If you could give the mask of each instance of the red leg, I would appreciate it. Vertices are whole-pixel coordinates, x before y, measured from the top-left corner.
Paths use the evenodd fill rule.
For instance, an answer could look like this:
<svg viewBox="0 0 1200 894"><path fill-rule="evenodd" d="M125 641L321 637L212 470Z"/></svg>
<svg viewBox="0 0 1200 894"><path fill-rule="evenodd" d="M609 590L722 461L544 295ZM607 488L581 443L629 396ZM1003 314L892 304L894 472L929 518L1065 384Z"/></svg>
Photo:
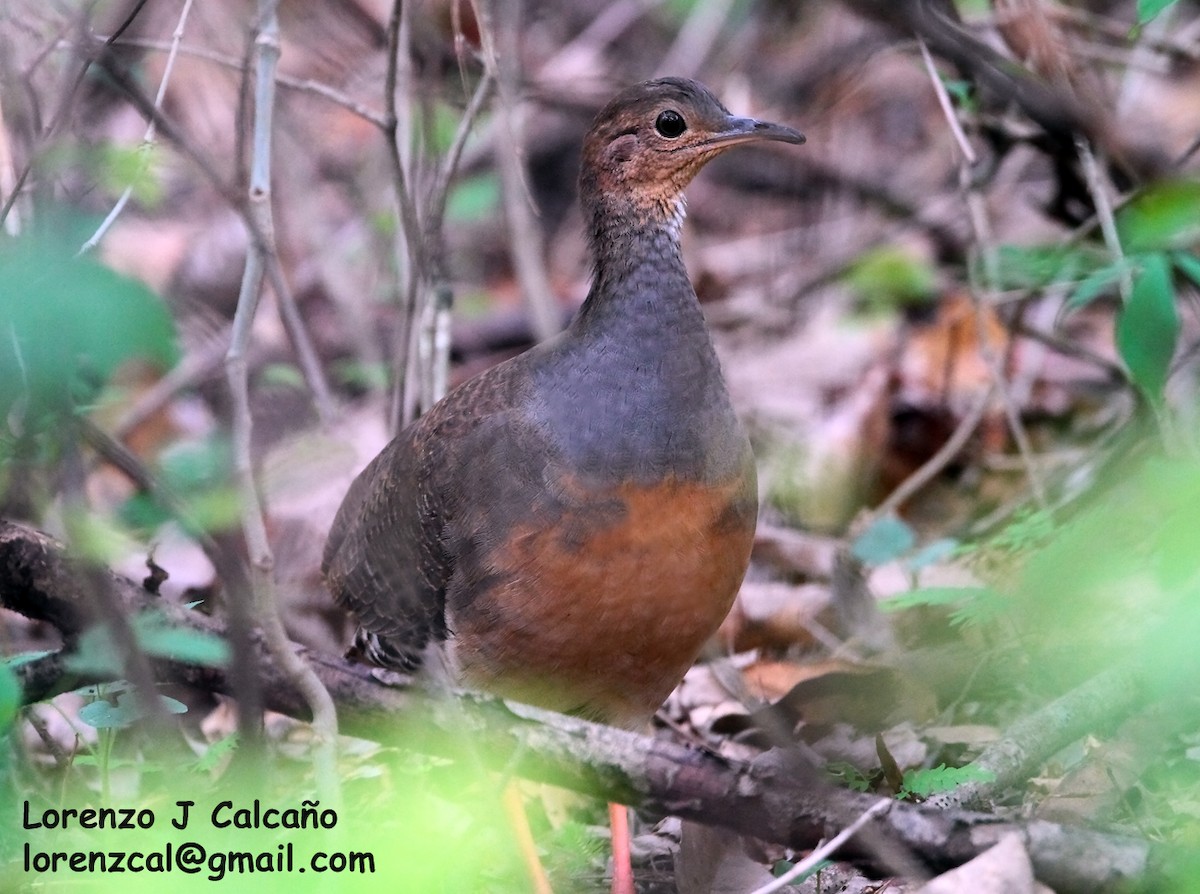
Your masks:
<svg viewBox="0 0 1200 894"><path fill-rule="evenodd" d="M540 860L524 808L521 796L516 785L511 783L505 786L503 801L506 812L509 816L517 842L531 879L533 894L554 894Z"/></svg>
<svg viewBox="0 0 1200 894"><path fill-rule="evenodd" d="M612 803L608 804L612 840L613 870L611 894L635 894L631 861L631 850L630 833L627 808L623 805Z"/></svg>

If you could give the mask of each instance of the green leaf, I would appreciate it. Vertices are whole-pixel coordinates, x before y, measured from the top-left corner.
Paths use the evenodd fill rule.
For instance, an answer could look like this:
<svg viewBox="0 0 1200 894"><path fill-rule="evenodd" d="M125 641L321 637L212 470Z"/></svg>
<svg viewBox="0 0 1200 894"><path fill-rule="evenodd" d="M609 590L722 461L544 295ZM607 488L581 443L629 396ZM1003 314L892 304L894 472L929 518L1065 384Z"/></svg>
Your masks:
<svg viewBox="0 0 1200 894"><path fill-rule="evenodd" d="M236 750L240 742L239 734L235 731L212 743L199 758L193 766L194 770L201 773L207 773L216 769L226 755L230 754Z"/></svg>
<svg viewBox="0 0 1200 894"><path fill-rule="evenodd" d="M852 554L862 562L872 565L880 565L897 558L911 550L916 542L915 534L909 525L894 515L888 515L876 519L854 542L851 548Z"/></svg>
<svg viewBox="0 0 1200 894"><path fill-rule="evenodd" d="M1127 255L1175 249L1188 249L1200 239L1200 180L1175 180L1159 182L1146 189L1115 215L1120 241Z"/></svg>
<svg viewBox="0 0 1200 894"><path fill-rule="evenodd" d="M1082 308L1105 293L1109 287L1118 281L1125 271L1131 269L1127 259L1103 266L1084 277L1077 285L1064 304L1063 311L1064 316L1075 310Z"/></svg>
<svg viewBox="0 0 1200 894"><path fill-rule="evenodd" d="M1177 0L1137 0L1137 22L1139 26L1144 25L1156 17L1164 10L1168 7L1174 4Z"/></svg>
<svg viewBox="0 0 1200 894"><path fill-rule="evenodd" d="M942 763L938 767L927 769L905 771L903 778L903 787L900 796L912 796L927 797L933 794L949 791L963 783L970 782L989 782L996 778L994 773L970 765L959 768L949 767Z"/></svg>
<svg viewBox="0 0 1200 894"><path fill-rule="evenodd" d="M226 665L229 660L229 648L225 641L214 635L205 632L182 627L170 626L166 618L154 612L147 612L134 619L134 626L140 645L148 655L166 658L186 663L217 667Z"/></svg>
<svg viewBox="0 0 1200 894"><path fill-rule="evenodd" d="M930 302L936 295L936 277L933 269L927 262L898 247L884 246L867 251L856 260L845 276L846 283L856 293L860 305L870 311L885 312Z"/></svg>
<svg viewBox="0 0 1200 894"><path fill-rule="evenodd" d="M475 222L487 217L498 207L500 198L500 184L498 176L494 174L483 174L460 181L451 191L447 200L446 217L448 221L466 223Z"/></svg>
<svg viewBox="0 0 1200 894"><path fill-rule="evenodd" d="M951 538L941 538L927 544L903 562L910 572L917 572L926 567L948 558L956 552L960 545L958 540Z"/></svg>
<svg viewBox="0 0 1200 894"><path fill-rule="evenodd" d="M173 322L163 303L144 285L120 275L91 258L73 258L72 225L47 212L43 230L14 240L0 239L0 418L8 416L15 407L38 419L65 413L92 400L112 374L126 362L139 359L165 369L173 365L178 357Z"/></svg>
<svg viewBox="0 0 1200 894"><path fill-rule="evenodd" d="M8 730L16 716L22 701L22 687L14 671L5 664L0 664L0 736Z"/></svg>
<svg viewBox="0 0 1200 894"><path fill-rule="evenodd" d="M158 611L146 611L133 618L131 625L140 647L150 656L161 657L188 663L216 667L224 666L229 661L229 649L225 641L211 634L187 628L171 626L165 617ZM123 664L109 633L107 625L99 624L86 631L80 638L75 653L68 657L65 663L69 670L79 673L116 674L122 670Z"/></svg>
<svg viewBox="0 0 1200 894"><path fill-rule="evenodd" d="M1171 256L1173 262L1177 269L1200 288L1200 259L1194 255L1183 252L1174 252Z"/></svg>
<svg viewBox="0 0 1200 894"><path fill-rule="evenodd" d="M1082 271L1094 269L1097 259L1085 248L1065 249L1059 246L1027 246L1001 245L997 253L997 287L1007 289L1023 289L1040 288L1051 284L1074 280Z"/></svg>
<svg viewBox="0 0 1200 894"><path fill-rule="evenodd" d="M97 729L114 729L127 727L147 715L148 711L132 689L118 695L115 704L102 697L82 707L77 714L80 720ZM187 713L187 706L175 699L158 694L154 694L159 700L161 710L173 714Z"/></svg>
<svg viewBox="0 0 1200 894"><path fill-rule="evenodd" d="M984 587L925 587L914 589L895 597L882 600L879 605L881 611L890 612L921 606L935 606L950 605L982 598L987 596L993 592Z"/></svg>
<svg viewBox="0 0 1200 894"><path fill-rule="evenodd" d="M1161 254L1150 254L1141 258L1142 269L1135 279L1128 303L1121 311L1117 321L1116 336L1117 347L1134 383L1153 404L1160 404L1180 329L1180 324L1167 257Z"/></svg>

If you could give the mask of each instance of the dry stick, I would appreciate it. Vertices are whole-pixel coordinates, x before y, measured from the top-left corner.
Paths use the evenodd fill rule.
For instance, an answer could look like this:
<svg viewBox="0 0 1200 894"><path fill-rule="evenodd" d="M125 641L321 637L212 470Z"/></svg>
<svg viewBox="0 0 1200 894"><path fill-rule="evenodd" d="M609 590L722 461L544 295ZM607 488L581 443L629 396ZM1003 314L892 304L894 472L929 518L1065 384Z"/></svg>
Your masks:
<svg viewBox="0 0 1200 894"><path fill-rule="evenodd" d="M148 122L139 151L141 156L137 171L109 213L89 239L85 241L79 250L79 254L84 254L94 249L116 220L132 196L135 181L143 175L149 167L150 151L155 144L156 130L156 120L152 119ZM193 0L185 0L179 19L174 30L163 73L154 102L154 109L161 109L165 95L174 67Z"/></svg>
<svg viewBox="0 0 1200 894"><path fill-rule="evenodd" d="M136 398L135 402L122 414L112 426L112 435L115 439L120 440L157 413L179 393L214 373L222 363L230 339L230 326L222 326L218 332L208 337L204 345L197 350L186 353L176 365Z"/></svg>
<svg viewBox="0 0 1200 894"><path fill-rule="evenodd" d="M132 688L131 695L140 714L157 726L165 720L166 715L157 693L157 688L149 659L142 647L109 577L96 558L90 556L84 559L80 573L91 612L106 630L118 662ZM66 438L64 468L64 524L68 540L79 553L86 555L89 541L95 536L86 523L85 471L79 449L82 438L72 429Z"/></svg>
<svg viewBox="0 0 1200 894"><path fill-rule="evenodd" d="M271 258L277 257L274 238L265 233L251 204L225 182L212 160L185 138L178 129L142 92L126 71L114 64L112 59L104 58L100 64L130 102L147 118L156 122L158 131L175 145L194 163L217 193L238 213L249 232L251 242L266 247ZM285 281L281 277L272 280L277 289L281 316L293 347L296 351L319 414L324 421L333 418L332 401L322 370L310 360L316 356L298 311L293 313L295 303Z"/></svg>
<svg viewBox="0 0 1200 894"><path fill-rule="evenodd" d="M340 809L341 795L337 769L337 712L327 689L288 639L280 615L274 580L274 562L253 472L251 442L253 421L250 409L246 353L261 292L264 270L270 259L269 239L273 229L270 201L270 159L274 89L274 69L279 53L278 19L274 0L259 0L261 22L256 45L256 75L254 129L249 207L261 236L255 238L248 252L226 362L228 382L233 399L232 431L235 463L242 505L242 521L250 562L258 618L272 656L312 711L314 735L314 768L319 796L330 806Z"/></svg>
<svg viewBox="0 0 1200 894"><path fill-rule="evenodd" d="M419 276L426 268L424 247L420 236L421 227L414 195L414 185L406 162L407 130L397 102L401 59L405 59L406 93L410 93L412 76L406 47L401 44L407 39L406 12L411 4L394 0L387 27L387 68L384 87L386 125L385 135L393 177L393 187L400 225L396 241L396 256L404 273L404 281L396 283L401 310L393 352L392 395L389 403L388 426L390 432L395 433L410 421L410 413L406 411L409 361L417 320Z"/></svg>
<svg viewBox="0 0 1200 894"><path fill-rule="evenodd" d="M39 137L39 143L43 144L51 138L66 119L81 85L96 57L87 55L82 61L77 71L64 91L54 115ZM33 151L0 209L0 224L6 221L37 161L41 151ZM149 0L137 0L130 12L104 45L108 46L129 28ZM93 0L88 8L81 13L80 30L86 34L86 24L97 1ZM53 45L48 45L45 52L38 57L31 67L31 72L50 51Z"/></svg>
<svg viewBox="0 0 1200 894"><path fill-rule="evenodd" d="M999 740L991 744L967 766L993 774L987 782L965 782L949 791L932 796L926 803L933 807L974 809L981 806L997 792L1003 792L1032 776L1043 763L1058 751L1100 726L1129 713L1145 703L1144 686L1138 671L1130 666L1120 666L1104 672L1012 725Z"/></svg>
<svg viewBox="0 0 1200 894"><path fill-rule="evenodd" d="M499 119L496 142L503 206L509 232L509 243L515 270L537 339L542 341L556 334L562 327L561 315L548 279L542 250L543 242L525 175L522 142L524 116L518 95L519 61L516 33L520 0L473 0L480 31L485 68L496 78ZM497 16L496 3L505 4Z"/></svg>
<svg viewBox="0 0 1200 894"><path fill-rule="evenodd" d="M879 518L894 512L904 503L927 485L957 456L977 429L996 390L994 381L987 391L979 396L942 446L924 463L900 483L870 514L870 518Z"/></svg>
<svg viewBox="0 0 1200 894"><path fill-rule="evenodd" d="M450 328L453 295L446 269L443 223L451 182L458 168L466 140L494 84L494 78L485 70L464 112L440 170L436 174L431 198L427 233L432 246L432 275L434 280L435 314L432 338L433 344L430 375L429 406L442 398L448 390L449 367L451 343Z"/></svg>
<svg viewBox="0 0 1200 894"><path fill-rule="evenodd" d="M12 196L17 192L16 179L13 157L3 110L2 97L0 97L0 196ZM19 212L13 211L3 219L3 230L10 236L17 236L21 230L21 220Z"/></svg>
<svg viewBox="0 0 1200 894"><path fill-rule="evenodd" d="M897 802L886 799L881 799L860 815L857 819L829 841L816 849L807 857L793 866L792 868L769 883L754 890L751 894L771 894L782 889L794 880L806 875L813 870L823 861L829 858L840 848L860 829L876 816L882 813Z"/></svg>
<svg viewBox="0 0 1200 894"><path fill-rule="evenodd" d="M310 79L296 77L276 72L276 82L278 86L299 92L312 94L339 106L383 130L387 129L387 121L383 115L328 84ZM178 49L179 54L209 62L239 72L244 70L243 61L235 57L205 48L180 45ZM159 52L169 52L173 44L148 39L131 38L120 40L120 45Z"/></svg>
<svg viewBox="0 0 1200 894"><path fill-rule="evenodd" d="M1016 405L1007 387L1002 359L991 343L985 322L981 292L972 265L968 265L971 298L978 337L979 351L988 369L1004 409L1009 428L1022 460L1035 501L1043 508L1049 505L1033 451ZM974 155L963 134L959 143L963 151L963 160L960 164L960 185L964 192L973 232L982 254L986 286L989 291L999 281L995 248L993 244L982 195L972 183L970 175L970 160ZM931 57L922 42L923 60L939 103L956 138L961 134L952 104Z"/></svg>

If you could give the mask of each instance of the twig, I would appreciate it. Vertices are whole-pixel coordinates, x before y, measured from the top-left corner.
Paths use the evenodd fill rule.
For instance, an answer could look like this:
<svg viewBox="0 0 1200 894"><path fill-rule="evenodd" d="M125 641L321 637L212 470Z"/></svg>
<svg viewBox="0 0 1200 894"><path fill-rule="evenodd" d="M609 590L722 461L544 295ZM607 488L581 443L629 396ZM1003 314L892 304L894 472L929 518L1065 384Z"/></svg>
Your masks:
<svg viewBox="0 0 1200 894"><path fill-rule="evenodd" d="M518 83L516 33L520 0L473 0L479 24L485 68L496 77L499 119L496 141L503 207L508 226L509 244L517 278L538 340L545 340L560 331L562 322L546 271L542 250L543 243L526 181L522 153L523 115L517 94ZM496 14L495 3L506 4L501 14Z"/></svg>
<svg viewBox="0 0 1200 894"><path fill-rule="evenodd" d="M978 349L991 375L994 391L1001 399L1010 431L1022 459L1034 498L1041 508L1047 505L1046 494L1030 443L1017 407L1007 386L1002 360L989 339L984 313L981 290L972 265L968 263L969 288L978 338ZM961 131L961 126L934 66L925 42L922 38L920 44L927 71L947 122L960 147L963 157L960 167L960 184L964 192L973 232L981 252L987 291L999 281L997 253L992 241L983 197L972 181L970 167L976 155Z"/></svg>
<svg viewBox="0 0 1200 894"><path fill-rule="evenodd" d="M387 121L383 115L329 84L306 78L300 78L276 72L276 85L293 91L315 95L343 108L383 130L387 129ZM177 51L182 55L206 61L239 72L245 69L241 59L206 48L180 45ZM127 38L120 41L120 45L160 52L169 52L173 44L160 41L137 38ZM97 38L103 40L103 35Z"/></svg>
<svg viewBox="0 0 1200 894"><path fill-rule="evenodd" d="M930 458L901 482L870 514L870 518L880 518L896 511L902 505L932 481L961 451L979 426L996 391L995 383L977 398L950 436Z"/></svg>
<svg viewBox="0 0 1200 894"><path fill-rule="evenodd" d="M123 210L132 195L135 181L147 171L150 161L150 152L155 143L156 127L155 120L151 119L148 124L138 151L141 155L141 162L136 173L124 190L118 200L90 238L84 242L79 250L79 254L85 254L95 248ZM157 93L154 99L154 109L161 109L166 92L174 67L193 0L185 0L173 34L164 69Z"/></svg>
<svg viewBox="0 0 1200 894"><path fill-rule="evenodd" d="M954 110L952 101L937 70L933 59L924 40L918 37L917 41L927 73L944 116L967 164L973 166L977 163L978 157L970 143Z"/></svg>
<svg viewBox="0 0 1200 894"><path fill-rule="evenodd" d="M249 553L253 591L258 615L270 653L312 712L314 733L314 766L317 786L323 800L335 805L342 803L337 770L338 717L328 690L288 640L280 616L274 580L274 562L254 476L251 450L252 416L250 411L246 353L261 292L264 270L270 262L268 236L272 232L270 166L274 88L274 69L279 53L278 22L274 0L259 0L261 20L256 45L256 70L255 109L249 208L263 237L254 239L247 256L226 363L227 376L233 400L232 433L235 465L241 498L243 531Z"/></svg>
<svg viewBox="0 0 1200 894"><path fill-rule="evenodd" d="M1123 263L1125 258L1116 227L1113 209L1103 175L1087 140L1081 136L1076 136L1076 147L1085 179L1096 209L1096 219L1106 246L1114 263L1118 264L1120 271L1119 285L1122 303L1128 303L1132 289L1132 280L1129 266Z"/></svg>
<svg viewBox="0 0 1200 894"><path fill-rule="evenodd" d="M887 799L882 799L866 810L853 822L829 841L814 850L803 860L795 864L792 868L769 883L754 890L751 894L771 894L782 889L794 880L806 875L812 871L823 861L829 858L835 853L860 829L875 817L898 802Z"/></svg>
<svg viewBox="0 0 1200 894"><path fill-rule="evenodd" d="M1136 670L1123 665L1104 672L1012 725L999 740L989 745L969 766L992 774L988 782L966 782L947 792L932 796L927 803L941 809L980 806L994 795L1028 779L1052 755L1097 727L1126 714L1144 703L1144 687Z"/></svg>
<svg viewBox="0 0 1200 894"><path fill-rule="evenodd" d="M409 373L419 315L419 294L420 278L426 268L425 253L411 172L406 161L408 148L407 101L402 116L398 98L401 64L405 67L405 95L410 94L412 75L407 46L407 12L411 4L394 0L387 27L387 68L384 87L385 112L387 123L385 134L393 178L393 188L400 223L396 241L396 257L403 274L397 288L401 311L393 350L392 391L388 415L388 428L393 434L410 421L414 413L406 396L412 390Z"/></svg>
<svg viewBox="0 0 1200 894"><path fill-rule="evenodd" d="M18 192L13 157L3 107L3 97L0 95L0 196L6 197L6 201ZM4 231L10 236L17 236L21 230L21 221L20 214L14 210L4 217L3 222Z"/></svg>
<svg viewBox="0 0 1200 894"><path fill-rule="evenodd" d="M1008 388L1002 359L991 342L986 324L982 297L998 280L998 262L994 246L990 237L990 228L982 195L971 182L969 169L965 162L960 165L960 183L966 197L972 229L982 249L985 283L980 283L973 265L968 264L969 293L974 314L980 354L989 370L993 384L1001 400L1009 429L1023 463L1033 497L1041 509L1047 508L1048 501L1031 443L1020 417L1020 412Z"/></svg>
<svg viewBox="0 0 1200 894"><path fill-rule="evenodd" d="M92 54L83 58L65 90L52 118L39 135L39 143L43 144L53 137L66 119L81 86L95 60ZM6 221L41 153L34 151L30 156L0 209L0 223ZM137 0L122 22L105 43L106 47L121 36L133 23L149 0ZM79 23L81 33L87 34L87 22L97 1L93 0L80 14ZM48 46L46 51L47 55L53 46ZM45 57L44 53L38 60Z"/></svg>

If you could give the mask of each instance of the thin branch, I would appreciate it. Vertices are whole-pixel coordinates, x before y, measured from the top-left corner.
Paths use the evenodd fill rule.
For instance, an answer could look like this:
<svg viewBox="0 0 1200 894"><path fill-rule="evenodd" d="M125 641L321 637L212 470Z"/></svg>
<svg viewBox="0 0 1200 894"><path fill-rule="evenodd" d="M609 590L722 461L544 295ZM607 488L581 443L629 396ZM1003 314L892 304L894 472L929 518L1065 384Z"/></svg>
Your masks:
<svg viewBox="0 0 1200 894"><path fill-rule="evenodd" d="M49 124L43 129L38 139L40 144L45 144L58 130L65 121L74 104L75 99L91 66L96 60L96 55L89 55L84 57L66 89ZM40 153L33 151L0 210L0 224L6 221L34 167ZM124 19L108 40L104 42L104 47L108 47L130 27L149 0L137 0ZM91 0L87 8L81 11L79 21L81 36L88 34L88 22L97 0ZM47 47L47 55L53 45Z"/></svg>
<svg viewBox="0 0 1200 894"><path fill-rule="evenodd" d="M362 118L382 130L387 130L387 121L383 115L329 84L311 79L300 78L277 72L275 81L279 87L320 97ZM206 61L239 72L245 70L242 61L235 57L205 48L180 45L177 51L182 55ZM120 45L160 52L170 52L172 43L138 38L128 38L120 41Z"/></svg>
<svg viewBox="0 0 1200 894"><path fill-rule="evenodd" d="M981 806L998 792L1006 791L1030 778L1042 764L1060 750L1098 727L1127 714L1144 703L1146 694L1140 676L1134 668L1122 665L1102 673L1015 723L995 742L989 745L969 766L992 775L990 781L962 783L951 791L932 796L927 803L938 808L972 808Z"/></svg>
<svg viewBox="0 0 1200 894"><path fill-rule="evenodd" d="M79 249L79 254L84 254L94 249L116 220L128 202L132 195L135 182L148 171L150 160L150 152L155 143L156 127L155 120L151 119L148 123L139 151L141 155L141 162L136 173L124 190L116 203L94 233ZM193 0L185 0L179 19L174 30L163 73L154 102L154 109L161 109L174 67Z"/></svg>
<svg viewBox="0 0 1200 894"><path fill-rule="evenodd" d="M523 115L518 94L519 73L516 68L519 56L516 44L520 0L475 0L476 17L479 22L485 68L495 76L498 87L498 128L496 136L496 150L501 182L502 201L508 228L510 250L518 281L538 340L545 340L562 329L562 319L548 279L542 250L543 242L527 185L523 155ZM506 4L503 13L497 14L496 3Z"/></svg>
<svg viewBox="0 0 1200 894"><path fill-rule="evenodd" d="M970 167L975 154L965 138L957 139L961 128L948 96L943 100L944 89L922 38L920 44L930 79L949 127L955 134L963 155L960 165L960 183L965 195L972 229L982 256L985 281L981 290L973 266L968 263L969 291L974 314L979 352L990 372L994 390L1000 397L1011 434L1022 459L1034 498L1041 507L1046 508L1047 499L1032 447L1015 402L1008 388L1002 359L989 339L983 305L982 292L991 290L999 280L997 254L991 235L984 199L971 177Z"/></svg>
<svg viewBox="0 0 1200 894"><path fill-rule="evenodd" d="M267 267L272 263L270 239L273 229L271 209L271 146L274 97L274 70L279 54L279 30L274 0L260 0L261 23L256 45L256 74L254 129L249 204L259 236L253 239L247 257L225 366L233 402L232 427L234 458L241 500L243 529L249 554L256 613L272 657L282 669L290 685L299 692L313 714L315 776L322 799L340 806L341 796L337 770L337 713L328 691L304 659L297 654L284 631L275 588L274 562L253 471L251 440L253 421L250 408L246 353Z"/></svg>
<svg viewBox="0 0 1200 894"><path fill-rule="evenodd" d="M824 861L831 858L850 838L875 817L898 803L888 799L881 799L872 806L863 812L858 818L829 841L813 851L803 860L795 864L792 868L769 883L755 890L750 894L772 894L813 871Z"/></svg>
<svg viewBox="0 0 1200 894"><path fill-rule="evenodd" d="M964 158L969 165L974 166L979 159L969 141L955 112L951 98L937 70L933 59L924 40L918 37L918 44L927 73L944 116Z"/></svg>
<svg viewBox="0 0 1200 894"><path fill-rule="evenodd" d="M870 518L879 518L894 512L937 477L962 450L979 426L996 391L995 383L978 397L942 446L924 463L901 482L870 514Z"/></svg>

